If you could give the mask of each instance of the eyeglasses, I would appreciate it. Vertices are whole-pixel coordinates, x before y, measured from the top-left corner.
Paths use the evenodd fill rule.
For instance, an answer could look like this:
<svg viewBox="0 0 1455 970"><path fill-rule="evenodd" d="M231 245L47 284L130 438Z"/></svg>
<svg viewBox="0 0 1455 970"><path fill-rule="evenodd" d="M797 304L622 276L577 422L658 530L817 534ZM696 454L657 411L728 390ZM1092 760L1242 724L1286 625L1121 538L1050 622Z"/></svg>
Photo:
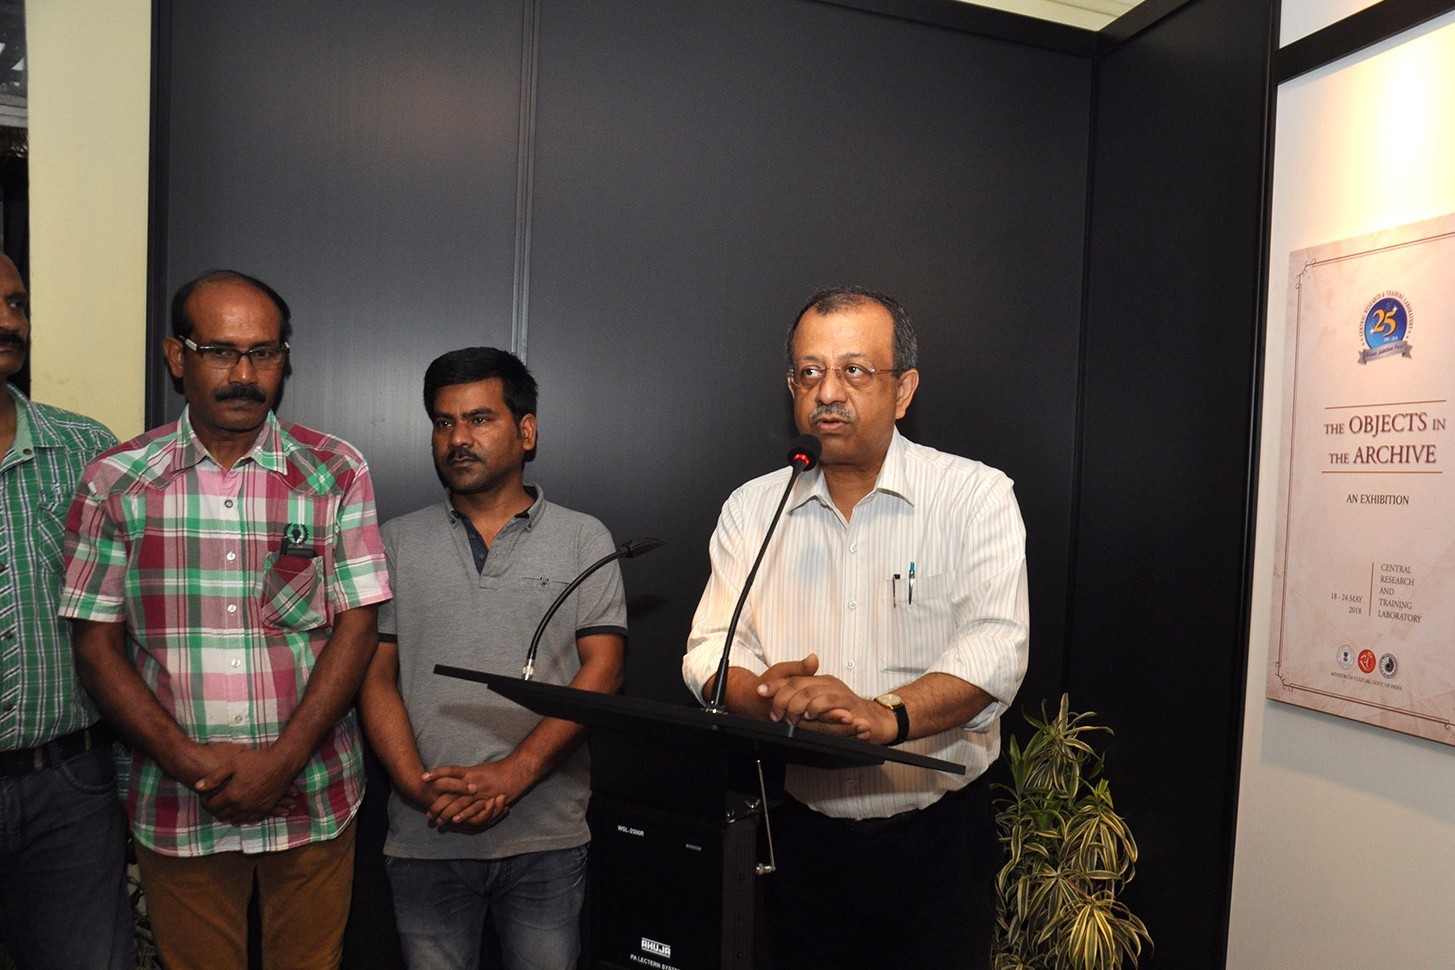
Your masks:
<svg viewBox="0 0 1455 970"><path fill-rule="evenodd" d="M855 389L867 388L878 374L885 373L896 376L902 373L896 369L880 369L857 363L850 363L840 366L829 367L817 364L803 364L789 371L789 378L795 388L802 390L810 390L820 385L830 371L836 372L843 381Z"/></svg>
<svg viewBox="0 0 1455 970"><path fill-rule="evenodd" d="M183 345L198 355L206 366L217 369L230 369L238 364L242 358L247 358L255 369L262 371L269 371L281 368L286 361L289 351L289 345L285 342L278 346L267 346L246 350L220 345L200 345L188 338L182 338Z"/></svg>

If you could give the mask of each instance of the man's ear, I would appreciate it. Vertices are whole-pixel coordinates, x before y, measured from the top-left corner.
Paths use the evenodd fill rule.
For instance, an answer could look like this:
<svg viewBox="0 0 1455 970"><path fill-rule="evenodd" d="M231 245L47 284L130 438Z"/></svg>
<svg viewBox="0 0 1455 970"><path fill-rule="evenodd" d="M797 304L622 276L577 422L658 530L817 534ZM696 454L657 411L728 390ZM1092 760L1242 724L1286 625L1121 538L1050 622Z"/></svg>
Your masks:
<svg viewBox="0 0 1455 970"><path fill-rule="evenodd" d="M903 418L912 400L917 389L919 376L917 369L910 368L906 370L899 375L896 382L896 420Z"/></svg>
<svg viewBox="0 0 1455 970"><path fill-rule="evenodd" d="M537 439L537 427L536 416L532 413L522 417L519 425L520 433L523 439L525 450L530 453L535 450Z"/></svg>
<svg viewBox="0 0 1455 970"><path fill-rule="evenodd" d="M177 337L169 336L163 340L163 349L171 375L175 379L180 380L183 375L184 366L183 362L185 347Z"/></svg>

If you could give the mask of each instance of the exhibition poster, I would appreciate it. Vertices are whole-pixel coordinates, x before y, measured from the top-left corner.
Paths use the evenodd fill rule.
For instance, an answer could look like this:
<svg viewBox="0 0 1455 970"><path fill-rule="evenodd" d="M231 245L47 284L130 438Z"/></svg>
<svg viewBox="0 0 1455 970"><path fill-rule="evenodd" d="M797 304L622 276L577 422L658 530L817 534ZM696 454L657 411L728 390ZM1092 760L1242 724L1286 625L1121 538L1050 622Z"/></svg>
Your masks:
<svg viewBox="0 0 1455 970"><path fill-rule="evenodd" d="M1442 742L1455 744L1455 660L1455 444L1450 439L1455 380L1455 215L1294 252L1290 261L1278 524L1267 697Z"/></svg>

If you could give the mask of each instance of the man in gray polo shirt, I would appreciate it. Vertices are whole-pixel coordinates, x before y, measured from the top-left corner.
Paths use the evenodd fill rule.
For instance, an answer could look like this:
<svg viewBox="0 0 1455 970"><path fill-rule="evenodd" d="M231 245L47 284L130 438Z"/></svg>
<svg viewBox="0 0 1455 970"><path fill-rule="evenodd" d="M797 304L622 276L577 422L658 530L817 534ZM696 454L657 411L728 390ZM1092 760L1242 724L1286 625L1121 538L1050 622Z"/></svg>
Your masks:
<svg viewBox="0 0 1455 970"><path fill-rule="evenodd" d="M493 919L506 968L575 968L579 949L578 920L585 887L589 766L579 725L538 716L470 682L434 675L438 663L500 673L519 671L535 627L557 594L588 566L614 550L611 536L597 519L547 502L539 486L524 484L523 471L536 446L536 383L519 359L495 348L468 348L441 355L426 370L424 389L436 468L449 493L446 500L388 522L381 528L395 598L379 611L380 645L359 696L366 732L393 781L385 855L405 957L411 968L477 967L485 919ZM613 693L622 681L626 614L620 571L613 563L582 583L547 627L536 662L536 680Z"/></svg>

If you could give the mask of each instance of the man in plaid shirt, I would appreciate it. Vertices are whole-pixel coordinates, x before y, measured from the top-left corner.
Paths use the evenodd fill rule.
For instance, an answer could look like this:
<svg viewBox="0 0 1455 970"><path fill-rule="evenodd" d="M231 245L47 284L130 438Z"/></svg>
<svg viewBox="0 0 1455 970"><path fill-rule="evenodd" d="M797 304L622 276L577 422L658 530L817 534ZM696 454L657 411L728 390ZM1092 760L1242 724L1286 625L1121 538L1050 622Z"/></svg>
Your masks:
<svg viewBox="0 0 1455 970"><path fill-rule="evenodd" d="M126 970L136 967L131 910L125 884L126 825L117 796L110 737L74 671L70 625L55 615L63 561L63 519L86 461L116 442L109 431L92 419L30 400L8 382L0 392L0 937L21 966L52 970L81 967ZM14 263L0 255L0 383L23 369L29 350L28 294Z"/></svg>
<svg viewBox="0 0 1455 970"><path fill-rule="evenodd" d="M355 449L339 439L278 420L272 412L286 373L290 330L288 306L267 284L235 272L218 270L182 286L174 299L166 358L188 401L181 418L106 453L88 467L67 521L67 569L60 613L75 619L78 672L105 715L134 746L127 801L152 923L163 958L170 969L247 967L246 910L257 879L265 966L338 967L352 884L353 818L363 792L362 752L352 701L376 646L375 605L390 596L367 466Z"/></svg>

